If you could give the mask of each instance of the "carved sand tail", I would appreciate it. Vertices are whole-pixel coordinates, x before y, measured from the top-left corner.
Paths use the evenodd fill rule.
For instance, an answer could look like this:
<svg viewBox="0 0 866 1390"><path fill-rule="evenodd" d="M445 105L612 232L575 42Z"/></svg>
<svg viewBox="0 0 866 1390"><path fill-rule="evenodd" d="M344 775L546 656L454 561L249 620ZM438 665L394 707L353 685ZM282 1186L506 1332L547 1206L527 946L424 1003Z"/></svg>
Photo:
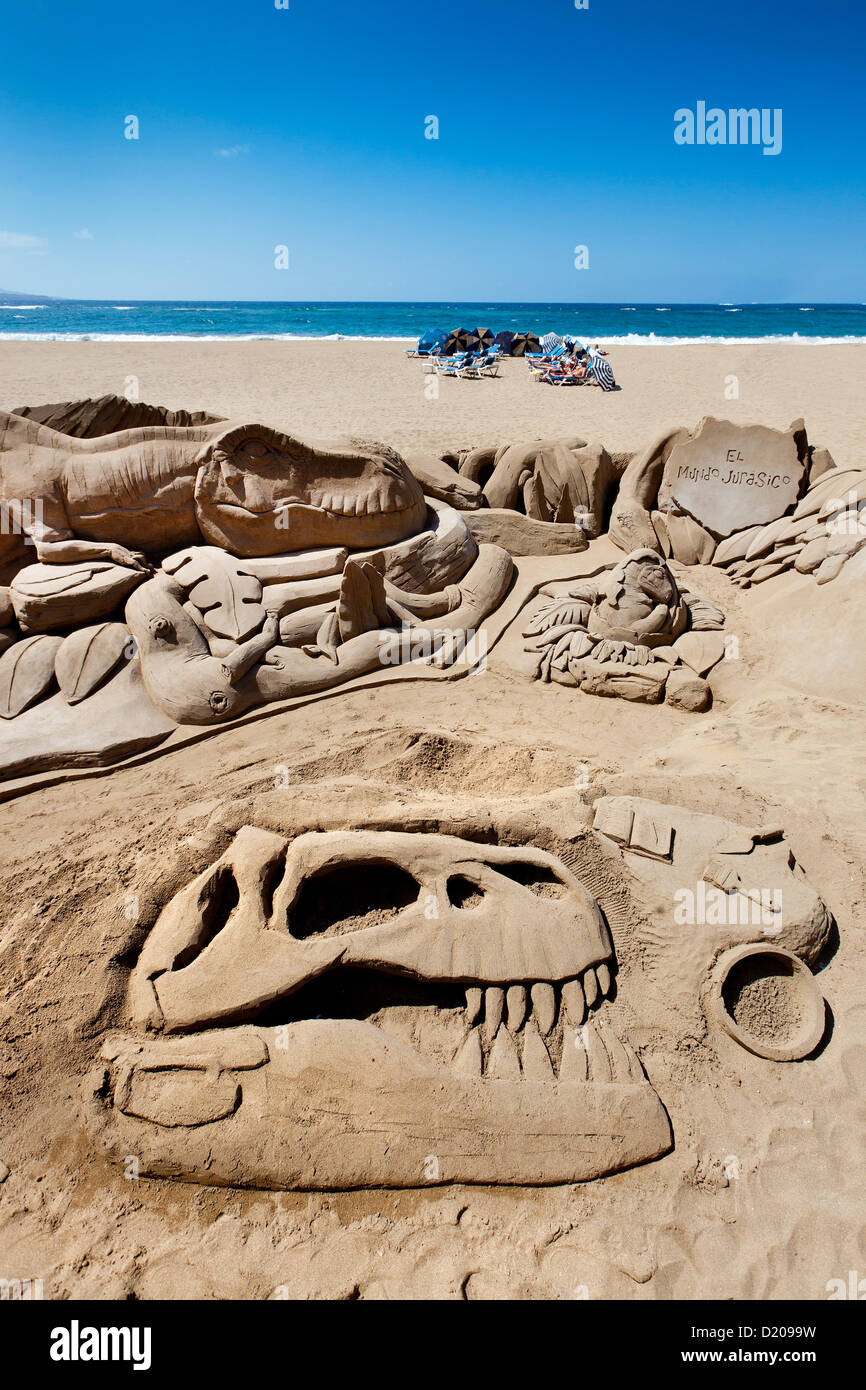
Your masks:
<svg viewBox="0 0 866 1390"><path fill-rule="evenodd" d="M598 903L559 860L541 850L483 846L441 835L356 832L300 835L288 848L282 836L246 827L225 855L167 904L145 945L130 983L130 1006L141 1036L110 1039L86 1087L88 1124L103 1148L117 1160L134 1151L145 1173L174 1175L208 1182L277 1187L420 1186L443 1182L542 1183L582 1181L656 1157L672 1145L670 1124L635 1055L596 1013L611 988L612 946ZM147 1040L145 1029L186 1032L207 1026L208 1031ZM403 1003L408 981L422 991L417 1007ZM266 1023L233 1026L266 1015Z"/></svg>

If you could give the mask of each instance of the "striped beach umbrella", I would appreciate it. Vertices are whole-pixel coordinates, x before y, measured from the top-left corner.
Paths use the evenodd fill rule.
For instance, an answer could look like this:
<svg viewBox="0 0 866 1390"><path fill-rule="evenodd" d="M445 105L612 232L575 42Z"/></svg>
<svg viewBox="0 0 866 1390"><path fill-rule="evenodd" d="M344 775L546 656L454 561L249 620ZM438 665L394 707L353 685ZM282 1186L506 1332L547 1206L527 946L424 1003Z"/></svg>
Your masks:
<svg viewBox="0 0 866 1390"><path fill-rule="evenodd" d="M542 351L546 353L552 352L555 347L559 346L561 340L559 336L553 332L549 332L540 339L540 346Z"/></svg>
<svg viewBox="0 0 866 1390"><path fill-rule="evenodd" d="M494 343L494 335L491 329L487 327L477 327L474 331L479 344L479 348L486 351L490 349Z"/></svg>
<svg viewBox="0 0 866 1390"><path fill-rule="evenodd" d="M478 352L481 346L480 340L476 329L468 329L466 332L466 350L473 352Z"/></svg>
<svg viewBox="0 0 866 1390"><path fill-rule="evenodd" d="M591 359L591 370L597 382L605 392L614 390L616 385L613 371L607 359L599 354L593 353Z"/></svg>
<svg viewBox="0 0 866 1390"><path fill-rule="evenodd" d="M513 356L524 356L525 354L539 351L539 339L535 334L522 332L517 332L514 336L512 344L511 352Z"/></svg>
<svg viewBox="0 0 866 1390"><path fill-rule="evenodd" d="M451 331L445 347L445 355L452 355L456 353L465 351L467 346L467 330L464 328L456 328Z"/></svg>

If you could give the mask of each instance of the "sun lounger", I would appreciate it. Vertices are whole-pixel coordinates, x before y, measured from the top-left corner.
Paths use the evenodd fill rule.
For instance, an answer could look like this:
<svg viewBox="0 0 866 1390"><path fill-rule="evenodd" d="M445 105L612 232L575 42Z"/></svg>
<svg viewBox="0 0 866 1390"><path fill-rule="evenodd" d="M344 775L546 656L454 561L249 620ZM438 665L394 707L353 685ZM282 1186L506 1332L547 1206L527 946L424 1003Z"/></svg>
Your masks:
<svg viewBox="0 0 866 1390"><path fill-rule="evenodd" d="M565 343L560 343L557 347L548 352L533 353L524 355L524 360L529 364L554 362L566 354L567 350Z"/></svg>

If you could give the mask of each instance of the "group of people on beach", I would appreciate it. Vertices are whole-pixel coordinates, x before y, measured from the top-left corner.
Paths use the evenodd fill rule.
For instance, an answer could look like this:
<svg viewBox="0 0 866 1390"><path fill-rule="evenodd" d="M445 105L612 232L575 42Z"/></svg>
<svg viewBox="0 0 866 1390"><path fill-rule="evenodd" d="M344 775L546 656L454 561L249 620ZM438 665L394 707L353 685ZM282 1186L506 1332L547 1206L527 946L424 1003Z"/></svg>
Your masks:
<svg viewBox="0 0 866 1390"><path fill-rule="evenodd" d="M562 338L559 350L547 355L533 355L527 359L533 375L547 384L568 385L597 384L607 391L616 389L614 375L605 351L597 345L585 347L571 338Z"/></svg>

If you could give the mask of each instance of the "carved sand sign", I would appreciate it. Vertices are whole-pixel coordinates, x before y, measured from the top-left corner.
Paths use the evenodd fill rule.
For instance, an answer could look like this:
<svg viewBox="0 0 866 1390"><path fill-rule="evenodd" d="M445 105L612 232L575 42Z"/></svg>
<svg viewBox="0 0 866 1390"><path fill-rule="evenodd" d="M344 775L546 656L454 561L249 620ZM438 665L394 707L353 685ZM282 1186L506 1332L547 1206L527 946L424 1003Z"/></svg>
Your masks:
<svg viewBox="0 0 866 1390"><path fill-rule="evenodd" d="M673 504L673 509L687 513L720 538L746 527L767 523L781 516L798 498L806 465L798 458L795 435L758 425L737 426L726 421L704 419L695 436L674 446L667 461L658 495L661 511Z"/></svg>

